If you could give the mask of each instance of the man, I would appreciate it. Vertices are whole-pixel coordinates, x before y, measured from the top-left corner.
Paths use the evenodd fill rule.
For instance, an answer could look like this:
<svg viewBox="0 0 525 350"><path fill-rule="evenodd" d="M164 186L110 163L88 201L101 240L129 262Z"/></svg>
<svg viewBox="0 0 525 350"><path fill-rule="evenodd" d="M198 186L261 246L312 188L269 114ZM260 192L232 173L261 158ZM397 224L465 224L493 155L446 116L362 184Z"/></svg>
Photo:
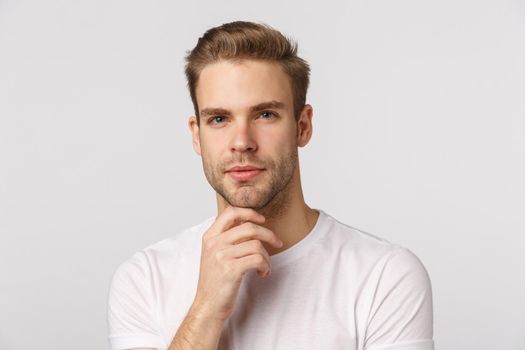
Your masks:
<svg viewBox="0 0 525 350"><path fill-rule="evenodd" d="M268 25L246 22L233 22L208 30L187 57L186 74L195 112L189 121L195 151L201 156L206 177L216 193L218 214L178 234L143 249L119 266L113 277L108 304L109 340L113 349L282 349L433 350L432 299L430 281L425 269L416 256L407 249L341 223L321 209L312 209L304 201L301 186L297 148L307 144L312 134L312 106L304 103L309 80L309 65L296 55L297 46Z"/></svg>

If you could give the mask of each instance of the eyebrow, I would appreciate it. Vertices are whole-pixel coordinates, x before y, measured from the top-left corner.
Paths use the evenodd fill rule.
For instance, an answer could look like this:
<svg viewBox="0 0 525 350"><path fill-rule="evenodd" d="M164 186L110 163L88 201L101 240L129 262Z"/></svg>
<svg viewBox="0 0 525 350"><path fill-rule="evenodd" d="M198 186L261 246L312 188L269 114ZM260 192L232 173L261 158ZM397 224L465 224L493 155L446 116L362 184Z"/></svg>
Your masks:
<svg viewBox="0 0 525 350"><path fill-rule="evenodd" d="M259 111L266 109L285 109L286 105L282 102L274 100L266 102L263 102L253 106L249 109L251 113ZM212 115L229 115L232 113L225 109L221 108L204 108L200 113L200 117L204 117Z"/></svg>

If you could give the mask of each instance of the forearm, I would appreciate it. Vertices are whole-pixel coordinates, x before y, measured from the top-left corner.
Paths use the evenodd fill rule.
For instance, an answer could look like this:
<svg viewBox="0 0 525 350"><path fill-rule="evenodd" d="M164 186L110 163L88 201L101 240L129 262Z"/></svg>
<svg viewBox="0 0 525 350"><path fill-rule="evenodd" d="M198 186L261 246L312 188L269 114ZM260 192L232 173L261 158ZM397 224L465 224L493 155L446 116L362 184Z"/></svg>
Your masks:
<svg viewBox="0 0 525 350"><path fill-rule="evenodd" d="M224 321L219 320L207 315L205 311L193 306L191 307L187 315L181 324L177 332L168 349L169 350L215 350L217 349L223 326L224 326Z"/></svg>

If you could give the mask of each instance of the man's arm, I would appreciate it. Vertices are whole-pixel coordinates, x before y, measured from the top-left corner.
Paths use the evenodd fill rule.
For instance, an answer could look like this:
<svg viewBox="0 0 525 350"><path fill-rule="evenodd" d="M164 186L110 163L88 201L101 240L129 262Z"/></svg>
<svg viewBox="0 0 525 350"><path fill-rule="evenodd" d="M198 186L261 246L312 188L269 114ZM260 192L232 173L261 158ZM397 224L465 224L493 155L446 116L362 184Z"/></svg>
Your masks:
<svg viewBox="0 0 525 350"><path fill-rule="evenodd" d="M433 316L431 282L427 272L420 260L412 252L405 248L398 248L390 255L381 269L379 280L374 292L374 298L370 309L364 349L369 350L377 349L386 350L434 350L433 335Z"/></svg>
<svg viewBox="0 0 525 350"><path fill-rule="evenodd" d="M281 248L283 243L272 231L262 226L265 218L252 209L227 207L203 235L199 278L195 298L185 318L180 325L170 345L168 350L216 350L218 345L224 324L232 314L244 273L255 269L260 277L269 276L271 268L271 260L263 242L276 248ZM153 295L152 291L145 292L141 290L129 296L125 295L131 290L144 287L149 278L147 273L137 274L133 277L124 279L128 284L120 283L118 288L111 288L109 315L110 333L117 334L112 341L115 349L153 349L162 342L158 328L153 316L153 307L146 296ZM133 344L151 346L147 348L133 348ZM115 280L120 280L120 272Z"/></svg>
<svg viewBox="0 0 525 350"><path fill-rule="evenodd" d="M232 313L244 273L255 268L261 278L269 275L271 267L271 260L262 242L265 242L276 247L281 247L282 243L273 232L259 225L265 221L264 217L252 209L228 207L216 220L203 236L199 279L195 299L187 315L181 324L168 350L188 350L192 349L213 350L217 349L223 326Z"/></svg>
<svg viewBox="0 0 525 350"><path fill-rule="evenodd" d="M218 344L223 327L225 322L214 318L207 315L204 309L199 309L199 307L194 304L181 324L168 349L169 350L215 350L218 348ZM153 348L133 348L127 350L158 350Z"/></svg>
<svg viewBox="0 0 525 350"><path fill-rule="evenodd" d="M188 350L192 349L213 350L217 349L221 333L225 322L209 316L204 311L199 311L198 307L192 306L192 307L181 324L168 350Z"/></svg>
<svg viewBox="0 0 525 350"><path fill-rule="evenodd" d="M168 349L169 350L208 350L217 349L224 322L208 317L202 312L198 311L197 307L193 306L192 307L181 324L175 336ZM137 348L135 349L128 349L131 350L157 350L152 348Z"/></svg>

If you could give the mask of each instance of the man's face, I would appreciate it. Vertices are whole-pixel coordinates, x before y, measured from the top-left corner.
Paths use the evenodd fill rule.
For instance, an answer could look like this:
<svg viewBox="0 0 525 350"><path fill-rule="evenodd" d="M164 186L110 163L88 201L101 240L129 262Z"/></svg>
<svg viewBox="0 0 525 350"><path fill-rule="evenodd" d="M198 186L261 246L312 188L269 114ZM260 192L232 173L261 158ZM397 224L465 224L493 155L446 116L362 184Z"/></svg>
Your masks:
<svg viewBox="0 0 525 350"><path fill-rule="evenodd" d="M204 172L209 183L219 195L232 206L262 209L279 193L287 188L293 176L297 163L297 124L294 118L292 92L288 77L277 64L258 60L244 60L240 62L222 61L206 66L201 73L196 91L200 112L200 128L196 124L195 119L190 118L190 124L193 134L194 148L202 157ZM249 167L257 170L231 171L235 167Z"/></svg>

